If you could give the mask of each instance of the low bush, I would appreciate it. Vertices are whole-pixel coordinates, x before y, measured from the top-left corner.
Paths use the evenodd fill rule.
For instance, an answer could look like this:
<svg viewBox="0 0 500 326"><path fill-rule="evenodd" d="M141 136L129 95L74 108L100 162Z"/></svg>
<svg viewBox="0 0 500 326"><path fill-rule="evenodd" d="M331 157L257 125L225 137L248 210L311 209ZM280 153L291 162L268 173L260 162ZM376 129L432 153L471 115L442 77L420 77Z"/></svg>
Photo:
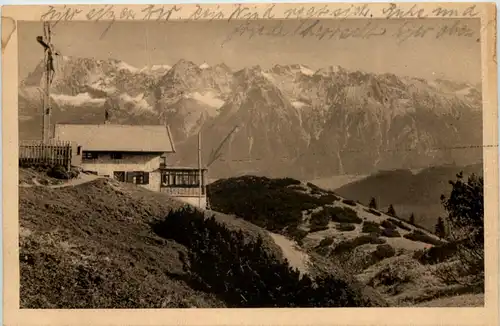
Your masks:
<svg viewBox="0 0 500 326"><path fill-rule="evenodd" d="M320 195L320 197L323 193L323 191L316 189L311 189L311 194L314 195Z"/></svg>
<svg viewBox="0 0 500 326"><path fill-rule="evenodd" d="M401 235L396 229L390 228L384 228L382 231L381 236L388 237L388 238L401 237Z"/></svg>
<svg viewBox="0 0 500 326"><path fill-rule="evenodd" d="M295 227L296 228L290 228L287 230L287 234L300 245L302 245L303 239L307 236L308 232L305 230L300 229Z"/></svg>
<svg viewBox="0 0 500 326"><path fill-rule="evenodd" d="M372 256L376 258L378 261L395 256L396 252L394 248L391 245L387 244L380 244L379 246L378 244L376 249L372 254Z"/></svg>
<svg viewBox="0 0 500 326"><path fill-rule="evenodd" d="M355 201L347 199L342 200L343 203L350 206L355 206L357 205Z"/></svg>
<svg viewBox="0 0 500 326"><path fill-rule="evenodd" d="M261 236L255 241L248 241L242 231L232 231L212 218L205 218L204 213L189 207L176 211L171 211L165 219L154 224L153 228L158 235L178 242L189 248L187 263L188 279L207 291L213 293L222 299L231 307L351 307L374 306L373 301L363 295L362 288L352 279L323 274L314 278L305 275L301 276L298 271L290 267L287 261L282 262L264 248Z"/></svg>
<svg viewBox="0 0 500 326"><path fill-rule="evenodd" d="M59 179L67 180L68 179L72 179L78 177L79 173L79 171L75 169L71 169L68 171L66 167L59 165L55 165L47 170L47 175L52 178Z"/></svg>
<svg viewBox="0 0 500 326"><path fill-rule="evenodd" d="M313 190L321 191L322 189L318 186L310 182L307 182L307 186Z"/></svg>
<svg viewBox="0 0 500 326"><path fill-rule="evenodd" d="M315 225L311 225L309 229L310 234L311 233L323 231L328 229L328 226L321 226Z"/></svg>
<svg viewBox="0 0 500 326"><path fill-rule="evenodd" d="M358 224L362 223L362 219L358 217L357 212L352 209L348 207L328 207L327 210L330 215L331 220L335 222L342 223L353 223Z"/></svg>
<svg viewBox="0 0 500 326"><path fill-rule="evenodd" d="M330 218L328 213L323 209L323 210L316 212L312 213L310 219L310 228L317 228L326 227L330 221Z"/></svg>
<svg viewBox="0 0 500 326"><path fill-rule="evenodd" d="M441 245L445 242L443 242L428 235L419 230L415 230L412 232L404 235L404 238L415 241L417 241L430 244L437 246Z"/></svg>
<svg viewBox="0 0 500 326"><path fill-rule="evenodd" d="M293 185L289 185L288 188L295 190L302 191L306 191L306 189L303 185L299 184L291 184Z"/></svg>
<svg viewBox="0 0 500 326"><path fill-rule="evenodd" d="M271 183L273 186L274 187L285 187L293 185L300 185L301 183L300 181L292 178L278 178L276 179L272 179Z"/></svg>
<svg viewBox="0 0 500 326"><path fill-rule="evenodd" d="M411 228L409 227L403 222L394 218L388 218L388 222L389 221L397 226L402 229L407 231L411 231Z"/></svg>
<svg viewBox="0 0 500 326"><path fill-rule="evenodd" d="M390 221L386 219L387 220L385 220L381 222L381 226L384 228L392 229L396 229L398 227Z"/></svg>
<svg viewBox="0 0 500 326"><path fill-rule="evenodd" d="M435 264L443 262L448 260L451 258L457 253L458 247L455 243L449 242L451 243L446 243L429 248L430 249L416 251L412 257L417 260L423 264Z"/></svg>
<svg viewBox="0 0 500 326"><path fill-rule="evenodd" d="M334 203L334 202L339 200L339 198L333 194L325 194L323 195L322 195L318 198L324 206L325 205L329 205Z"/></svg>
<svg viewBox="0 0 500 326"><path fill-rule="evenodd" d="M378 211L374 209L371 208L367 210L366 211L372 214L377 216L381 216L382 214Z"/></svg>
<svg viewBox="0 0 500 326"><path fill-rule="evenodd" d="M280 232L284 229L290 227L297 227L302 221L302 211L314 209L323 205L323 201L309 194L296 191L288 186L298 186L300 182L294 179L271 179L264 177L246 176L235 178L221 179L209 185L207 190L207 194L211 203L212 208L217 211L228 214L233 214L261 227L273 232Z"/></svg>
<svg viewBox="0 0 500 326"><path fill-rule="evenodd" d="M353 251L356 247L367 244L384 244L386 241L380 238L373 234L368 235L363 235L351 240L342 241L334 248L333 253L339 255L344 253Z"/></svg>
<svg viewBox="0 0 500 326"><path fill-rule="evenodd" d="M347 223L341 223L336 226L336 228L337 230L345 232L354 231L356 229L355 225Z"/></svg>
<svg viewBox="0 0 500 326"><path fill-rule="evenodd" d="M391 245L387 244L381 244L377 245L376 250L372 252L368 255L365 257L364 261L361 262L361 270L363 270L387 258L390 258L396 255L396 251Z"/></svg>
<svg viewBox="0 0 500 326"><path fill-rule="evenodd" d="M373 233L380 234L381 232L381 230L379 224L375 222L369 221L364 221L362 225L362 233Z"/></svg>
<svg viewBox="0 0 500 326"><path fill-rule="evenodd" d="M332 237L326 237L322 239L318 245L318 247L326 247L332 245L334 242L334 238Z"/></svg>
<svg viewBox="0 0 500 326"><path fill-rule="evenodd" d="M354 223L358 224L363 221L358 217L356 212L349 208L335 207L325 206L322 210L311 214L311 221L321 221L322 224L327 219L335 222L342 223ZM313 223L316 225L319 223L315 222Z"/></svg>

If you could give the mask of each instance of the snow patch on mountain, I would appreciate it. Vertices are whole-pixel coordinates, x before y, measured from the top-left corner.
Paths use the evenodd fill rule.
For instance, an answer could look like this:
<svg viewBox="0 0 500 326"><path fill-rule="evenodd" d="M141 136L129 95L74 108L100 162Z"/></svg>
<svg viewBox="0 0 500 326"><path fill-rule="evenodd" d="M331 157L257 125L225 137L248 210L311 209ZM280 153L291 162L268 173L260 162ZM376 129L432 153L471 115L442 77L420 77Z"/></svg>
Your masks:
<svg viewBox="0 0 500 326"><path fill-rule="evenodd" d="M70 95L60 94L52 94L51 97L58 105L81 106L85 104L103 105L105 103L105 99L99 98L92 98L88 92L84 92L86 93L81 93L74 96Z"/></svg>
<svg viewBox="0 0 500 326"><path fill-rule="evenodd" d="M172 68L170 65L162 64L157 64L150 66L146 66L141 69L140 70L141 73L150 73L167 72Z"/></svg>
<svg viewBox="0 0 500 326"><path fill-rule="evenodd" d="M122 71L128 71L132 73L135 73L139 71L139 69L125 62L121 61L117 64L117 70Z"/></svg>
<svg viewBox="0 0 500 326"><path fill-rule="evenodd" d="M112 81L111 78L107 77L104 79L100 79L90 85L90 87L96 90L102 91L108 94L112 94L116 92L117 90L117 88L113 86L111 86Z"/></svg>
<svg viewBox="0 0 500 326"><path fill-rule="evenodd" d="M152 71L161 70L170 70L171 68L171 66L167 65L155 65L151 66L151 68Z"/></svg>
<svg viewBox="0 0 500 326"><path fill-rule="evenodd" d="M217 109L221 108L224 104L225 102L218 97L214 92L209 91L202 93L198 92L194 92L187 94L184 95L185 98L192 99L196 100L208 106L213 109ZM207 113L212 116L216 116L217 110L207 110Z"/></svg>
<svg viewBox="0 0 500 326"><path fill-rule="evenodd" d="M312 70L306 67L301 65L300 68L301 73L307 76L313 76L315 72Z"/></svg>
<svg viewBox="0 0 500 326"><path fill-rule="evenodd" d="M130 103L133 104L135 109L152 111L153 109L144 98L144 94L139 94L138 96L134 97L133 97L126 93L122 93L119 98L126 103Z"/></svg>
<svg viewBox="0 0 500 326"><path fill-rule="evenodd" d="M210 65L206 64L208 63L204 63L200 65L199 68L202 69L206 69L210 68Z"/></svg>

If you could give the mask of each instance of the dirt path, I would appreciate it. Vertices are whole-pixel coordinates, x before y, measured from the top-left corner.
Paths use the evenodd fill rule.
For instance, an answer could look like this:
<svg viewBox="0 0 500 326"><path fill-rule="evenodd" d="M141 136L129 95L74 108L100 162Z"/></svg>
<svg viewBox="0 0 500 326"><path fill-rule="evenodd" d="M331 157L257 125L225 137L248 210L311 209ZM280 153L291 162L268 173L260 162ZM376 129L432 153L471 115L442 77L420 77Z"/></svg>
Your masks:
<svg viewBox="0 0 500 326"><path fill-rule="evenodd" d="M68 181L61 184L55 185L50 185L46 187L53 188L60 188L64 187L75 186L93 181L102 177L90 174L81 174L77 177L79 178L71 179Z"/></svg>
<svg viewBox="0 0 500 326"><path fill-rule="evenodd" d="M37 179L38 178L32 178L32 180L33 184L30 184L22 183L18 186L20 187L26 188L35 187L58 188L60 188L74 186L75 186L90 182L97 179L102 178L102 177L90 174L81 174L77 177L79 178L71 179L66 182L64 182L60 184L44 185L40 183Z"/></svg>
<svg viewBox="0 0 500 326"><path fill-rule="evenodd" d="M291 266L298 269L302 274L308 273L309 260L309 256L305 253L301 251L296 248L296 244L292 241L281 235L269 232L270 235L278 246L282 249L284 257L286 258Z"/></svg>

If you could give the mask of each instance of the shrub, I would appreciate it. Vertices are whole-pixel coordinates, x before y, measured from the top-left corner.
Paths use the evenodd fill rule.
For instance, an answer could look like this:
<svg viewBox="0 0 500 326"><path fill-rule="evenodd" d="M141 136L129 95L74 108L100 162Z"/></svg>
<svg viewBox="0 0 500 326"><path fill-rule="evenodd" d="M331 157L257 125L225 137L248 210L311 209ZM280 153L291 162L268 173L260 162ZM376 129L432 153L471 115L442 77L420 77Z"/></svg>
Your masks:
<svg viewBox="0 0 500 326"><path fill-rule="evenodd" d="M327 194L320 196L319 199L323 205L329 205L339 200L339 198L333 194Z"/></svg>
<svg viewBox="0 0 500 326"><path fill-rule="evenodd" d="M332 237L326 237L322 239L318 245L318 247L324 247L332 245L334 242L334 238Z"/></svg>
<svg viewBox="0 0 500 326"><path fill-rule="evenodd" d="M362 221L357 215L355 211L349 208L335 207L325 206L321 211L315 212L311 215L311 221L322 221L318 225L324 225L325 220L331 220L335 222L342 223L361 223ZM317 222L314 222L314 224L318 224Z"/></svg>
<svg viewBox="0 0 500 326"><path fill-rule="evenodd" d="M415 241L418 241L438 246L443 244L443 242L432 237L418 230L415 230L412 232L404 235L404 238Z"/></svg>
<svg viewBox="0 0 500 326"><path fill-rule="evenodd" d="M333 251L333 253L339 255L344 253L353 251L356 247L367 244L384 244L386 241L383 239L377 237L376 235L371 234L369 235L363 235L351 240L349 240L343 241L338 244Z"/></svg>
<svg viewBox="0 0 500 326"><path fill-rule="evenodd" d="M393 257L396 253L395 249L390 245L388 244L379 244L381 245L377 245L376 250L371 255L379 261L388 258Z"/></svg>
<svg viewBox="0 0 500 326"><path fill-rule="evenodd" d="M324 209L319 211L318 211L311 214L310 223L310 227L313 228L322 227L326 227L328 224L330 220L329 213Z"/></svg>
<svg viewBox="0 0 500 326"><path fill-rule="evenodd" d="M397 226L402 229L407 231L411 231L411 228L404 224L405 223L394 218L388 218L389 221Z"/></svg>
<svg viewBox="0 0 500 326"><path fill-rule="evenodd" d="M328 229L328 226L311 225L309 228L309 232L311 233L323 231Z"/></svg>
<svg viewBox="0 0 500 326"><path fill-rule="evenodd" d="M372 214L377 216L381 216L381 213L380 212L375 210L375 209L370 208L368 211L368 212L372 213Z"/></svg>
<svg viewBox="0 0 500 326"><path fill-rule="evenodd" d="M310 182L307 182L307 186L309 187L313 190L321 191L322 189L316 185Z"/></svg>
<svg viewBox="0 0 500 326"><path fill-rule="evenodd" d="M394 224L390 221L386 219L387 220L382 221L381 224L382 227L390 229L395 229L397 228L395 224Z"/></svg>
<svg viewBox="0 0 500 326"><path fill-rule="evenodd" d="M381 235L385 237L401 237L401 235L396 229L390 228L384 228L382 231Z"/></svg>
<svg viewBox="0 0 500 326"><path fill-rule="evenodd" d="M413 253L412 258L418 261L423 264L421 260L422 260L424 255L426 254L426 250L424 249L421 249L417 250Z"/></svg>
<svg viewBox="0 0 500 326"><path fill-rule="evenodd" d="M289 185L288 188L295 190L304 191L306 191L306 188L303 186L299 184L298 185L296 184L291 184L293 185Z"/></svg>
<svg viewBox="0 0 500 326"><path fill-rule="evenodd" d="M337 230L346 232L355 230L356 229L355 225L347 223L341 223L336 226L336 228Z"/></svg>
<svg viewBox="0 0 500 326"><path fill-rule="evenodd" d="M362 225L362 233L371 233L380 234L381 232L381 230L379 224L375 222L369 221L364 221Z"/></svg>
<svg viewBox="0 0 500 326"><path fill-rule="evenodd" d="M316 208L323 205L321 200L308 194L299 192L285 185L297 185L298 180L290 179L271 179L263 177L247 176L236 178L222 179L213 183L208 186L207 193L213 209L220 212L228 214L233 214L261 227L273 232L279 232L288 227L295 227L302 223L302 211Z"/></svg>
<svg viewBox="0 0 500 326"><path fill-rule="evenodd" d="M350 206L356 206L356 202L352 200L346 199L342 200L343 203Z"/></svg>
<svg viewBox="0 0 500 326"><path fill-rule="evenodd" d="M78 170L73 168L68 171L66 167L60 165L56 165L49 168L48 167L47 174L48 176L57 179L65 179L63 180L72 179L78 177L79 173L79 171Z"/></svg>
<svg viewBox="0 0 500 326"><path fill-rule="evenodd" d="M352 209L348 207L327 207L326 210L330 215L331 220L335 222L342 223L351 223L360 224L362 221L362 219L358 217L357 212Z"/></svg>
<svg viewBox="0 0 500 326"><path fill-rule="evenodd" d="M287 230L287 234L300 245L302 245L302 243L303 239L307 236L308 232L305 230L300 229L295 227L296 228L290 228Z"/></svg>
<svg viewBox="0 0 500 326"><path fill-rule="evenodd" d="M300 185L301 183L300 181L292 178L279 178L277 179L272 179L271 184L272 182L273 187L277 187L277 188L290 186L293 185Z"/></svg>
<svg viewBox="0 0 500 326"><path fill-rule="evenodd" d="M211 292L223 299L230 307L342 307L373 306L371 299L364 298L361 287L351 279L328 275L322 275L312 278L307 275L301 276L298 271L290 267L287 261L282 262L264 248L261 236L255 242L247 240L242 232L231 231L224 225L217 222L214 217L205 218L204 213L190 208L171 211L165 219L152 225L158 235L177 241L190 249L187 262L189 272L187 275L189 282L193 282L206 291Z"/></svg>
<svg viewBox="0 0 500 326"><path fill-rule="evenodd" d="M419 250L414 253L413 258L417 260L423 264L435 264L440 263L446 261L451 258L455 255L458 249L457 244L453 243L444 243L444 244L432 247L426 250Z"/></svg>

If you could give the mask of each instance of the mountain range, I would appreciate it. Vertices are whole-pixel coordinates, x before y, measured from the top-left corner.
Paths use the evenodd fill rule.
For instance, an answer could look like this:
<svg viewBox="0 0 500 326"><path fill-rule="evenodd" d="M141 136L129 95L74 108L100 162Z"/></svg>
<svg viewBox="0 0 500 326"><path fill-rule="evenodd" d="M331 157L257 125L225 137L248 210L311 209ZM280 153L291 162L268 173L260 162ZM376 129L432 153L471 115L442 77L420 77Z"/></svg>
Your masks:
<svg viewBox="0 0 500 326"><path fill-rule="evenodd" d="M305 180L339 174L368 174L379 170L419 168L445 164L469 165L482 160L482 86L444 80L427 80L390 74L376 74L348 70L338 66L331 66L316 70L302 64L246 67L235 71L223 63L218 65L198 64L182 59L173 65L157 65L137 68L117 59L99 60L91 58L59 57L56 61L56 73L51 87L53 112L53 122L103 123L105 107L109 110L111 123L138 124L169 124L178 152L171 157L172 164L197 165L197 133L202 132L203 162L210 162L215 149L227 138L221 149L222 156L210 166L210 178L219 178L251 173L274 177L288 176ZM19 123L20 139L39 139L41 132L41 88L43 84L43 61L19 84Z"/></svg>

